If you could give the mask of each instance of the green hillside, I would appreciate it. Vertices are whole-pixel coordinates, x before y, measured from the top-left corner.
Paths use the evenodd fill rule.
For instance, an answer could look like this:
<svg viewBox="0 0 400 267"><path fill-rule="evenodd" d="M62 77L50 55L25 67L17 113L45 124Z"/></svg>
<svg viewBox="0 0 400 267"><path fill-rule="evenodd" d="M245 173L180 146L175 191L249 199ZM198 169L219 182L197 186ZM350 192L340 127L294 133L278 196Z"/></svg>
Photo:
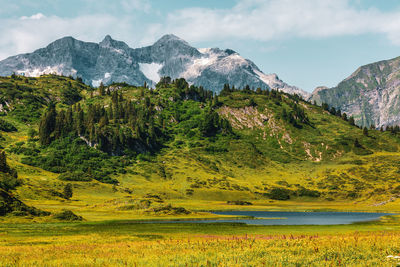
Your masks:
<svg viewBox="0 0 400 267"><path fill-rule="evenodd" d="M13 195L26 204L44 211L57 212L63 209L68 209L88 220L127 218L137 219L164 216L196 217L205 215L198 211L214 209L233 209L240 204L242 209L275 209L308 210L312 209L399 210L397 198L400 194L400 170L399 137L397 133L363 129L353 126L344 114L313 105L297 97L274 91L235 90L226 86L218 97L204 89L188 85L184 79L172 81L165 77L154 90L121 84L92 88L72 78L50 75L37 78L16 76L0 78L0 145L7 155L10 166L17 171L21 184L10 190ZM71 183L72 197L66 197L65 186Z"/></svg>

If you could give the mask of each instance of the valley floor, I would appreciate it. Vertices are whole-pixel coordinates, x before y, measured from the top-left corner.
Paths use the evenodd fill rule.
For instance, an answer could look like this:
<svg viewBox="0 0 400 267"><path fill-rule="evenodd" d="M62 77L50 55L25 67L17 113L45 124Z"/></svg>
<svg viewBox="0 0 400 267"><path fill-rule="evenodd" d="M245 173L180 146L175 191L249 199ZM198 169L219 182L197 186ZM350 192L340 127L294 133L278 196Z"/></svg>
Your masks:
<svg viewBox="0 0 400 267"><path fill-rule="evenodd" d="M388 216L377 222L347 225L325 226L251 226L240 224L153 224L133 223L129 221L114 221L67 223L39 223L0 224L0 266L7 266L394 266L400 262L397 257L400 252L400 218L396 216Z"/></svg>

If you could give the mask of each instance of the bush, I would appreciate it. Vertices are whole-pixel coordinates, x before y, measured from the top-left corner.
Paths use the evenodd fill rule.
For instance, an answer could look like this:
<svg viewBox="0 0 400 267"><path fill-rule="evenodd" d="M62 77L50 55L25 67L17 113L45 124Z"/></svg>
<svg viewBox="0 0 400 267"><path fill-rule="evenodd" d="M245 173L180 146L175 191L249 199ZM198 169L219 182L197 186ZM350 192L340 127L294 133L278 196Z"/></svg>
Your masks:
<svg viewBox="0 0 400 267"><path fill-rule="evenodd" d="M161 206L152 208L147 210L146 212L150 212L155 214L166 215L186 215L192 213L189 211L182 207L173 207L169 204L170 205Z"/></svg>
<svg viewBox="0 0 400 267"><path fill-rule="evenodd" d="M21 180L14 176L7 173L4 173L0 172L0 188L6 191L12 190L14 189L22 183Z"/></svg>
<svg viewBox="0 0 400 267"><path fill-rule="evenodd" d="M78 171L74 172L66 172L59 175L58 178L59 179L63 181L77 181L88 182L92 180L92 178L88 174L81 171Z"/></svg>
<svg viewBox="0 0 400 267"><path fill-rule="evenodd" d="M33 207L28 206L7 192L1 189L0 190L0 216L8 215L9 214L15 216L26 216L30 215L37 216L46 216L50 215L50 213L45 211L40 210Z"/></svg>
<svg viewBox="0 0 400 267"><path fill-rule="evenodd" d="M290 195L292 191L288 189L282 188L272 188L268 194L267 195L270 199L279 200L286 200L290 199Z"/></svg>
<svg viewBox="0 0 400 267"><path fill-rule="evenodd" d="M321 195L319 191L315 190L311 190L303 187L304 188L300 188L297 192L297 195L301 197L310 197L317 198L321 196L319 195Z"/></svg>
<svg viewBox="0 0 400 267"><path fill-rule="evenodd" d="M17 131L17 128L12 124L2 119L0 119L0 131L9 132L13 132Z"/></svg>
<svg viewBox="0 0 400 267"><path fill-rule="evenodd" d="M87 146L85 142L79 138L71 137L67 137L53 141L49 146L40 149L38 154L23 157L21 161L22 163L38 167L56 173L64 173L68 172L73 173L86 173L92 178L104 183L117 184L117 180L111 177L111 175L125 172L124 167L129 163L129 159L123 159L117 156L111 156L94 148ZM71 175L66 175L66 177L71 177ZM76 175L72 175L73 180Z"/></svg>
<svg viewBox="0 0 400 267"><path fill-rule="evenodd" d="M53 218L58 220L69 221L82 221L83 219L83 217L75 214L70 210L63 210L59 213L57 213L53 215Z"/></svg>
<svg viewBox="0 0 400 267"><path fill-rule="evenodd" d="M239 200L235 200L233 201L227 201L227 204L230 205L253 205L251 202Z"/></svg>
<svg viewBox="0 0 400 267"><path fill-rule="evenodd" d="M73 196L73 193L72 184L68 183L69 184L66 184L63 190L63 197L68 200Z"/></svg>

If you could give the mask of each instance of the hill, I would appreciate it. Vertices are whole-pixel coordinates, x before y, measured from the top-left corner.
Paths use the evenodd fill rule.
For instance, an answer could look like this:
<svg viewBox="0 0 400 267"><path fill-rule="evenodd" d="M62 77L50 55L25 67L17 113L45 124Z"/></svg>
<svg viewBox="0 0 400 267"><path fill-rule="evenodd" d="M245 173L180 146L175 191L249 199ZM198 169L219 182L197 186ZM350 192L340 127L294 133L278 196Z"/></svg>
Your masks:
<svg viewBox="0 0 400 267"><path fill-rule="evenodd" d="M46 211L56 211L67 208L89 220L99 220L107 218L139 218L163 215L172 216L194 216L190 211L234 208L234 205L245 205L247 209L324 209L382 210L393 209L400 191L399 137L396 132L384 132L358 128L343 113L313 105L297 96L273 90L238 90L225 86L218 97L200 87L191 86L183 79L164 78L152 89L120 83L92 88L77 80L62 76L44 75L38 78L14 76L0 78L2 112L1 145L7 153L11 167L16 169L23 183L12 192L26 203ZM72 184L73 198L67 199L61 194L67 183Z"/></svg>

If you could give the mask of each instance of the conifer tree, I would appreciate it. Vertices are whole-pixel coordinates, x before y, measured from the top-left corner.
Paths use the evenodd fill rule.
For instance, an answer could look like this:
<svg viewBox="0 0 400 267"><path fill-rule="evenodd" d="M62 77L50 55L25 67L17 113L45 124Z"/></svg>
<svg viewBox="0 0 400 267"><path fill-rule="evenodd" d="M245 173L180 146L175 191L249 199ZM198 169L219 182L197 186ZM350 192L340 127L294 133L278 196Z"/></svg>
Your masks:
<svg viewBox="0 0 400 267"><path fill-rule="evenodd" d="M367 127L364 127L363 130L363 134L364 136L368 136L368 131Z"/></svg>
<svg viewBox="0 0 400 267"><path fill-rule="evenodd" d="M353 116L351 116L348 121L349 121L349 123L350 125L355 126L355 121Z"/></svg>
<svg viewBox="0 0 400 267"><path fill-rule="evenodd" d="M69 200L73 195L72 184L69 183L65 185L63 191L63 195L65 199Z"/></svg>
<svg viewBox="0 0 400 267"><path fill-rule="evenodd" d="M0 154L0 172L7 173L10 171L10 168L7 163L6 155L4 151L1 151Z"/></svg>
<svg viewBox="0 0 400 267"><path fill-rule="evenodd" d="M99 88L99 94L100 96L104 96L105 94L105 88L103 82L101 82Z"/></svg>
<svg viewBox="0 0 400 267"><path fill-rule="evenodd" d="M51 136L55 128L56 124L56 117L57 115L54 103L50 103L50 104L46 112L43 116L40 122L39 129L39 138L40 144L45 145L46 145L50 144L52 140L51 141L52 137Z"/></svg>

